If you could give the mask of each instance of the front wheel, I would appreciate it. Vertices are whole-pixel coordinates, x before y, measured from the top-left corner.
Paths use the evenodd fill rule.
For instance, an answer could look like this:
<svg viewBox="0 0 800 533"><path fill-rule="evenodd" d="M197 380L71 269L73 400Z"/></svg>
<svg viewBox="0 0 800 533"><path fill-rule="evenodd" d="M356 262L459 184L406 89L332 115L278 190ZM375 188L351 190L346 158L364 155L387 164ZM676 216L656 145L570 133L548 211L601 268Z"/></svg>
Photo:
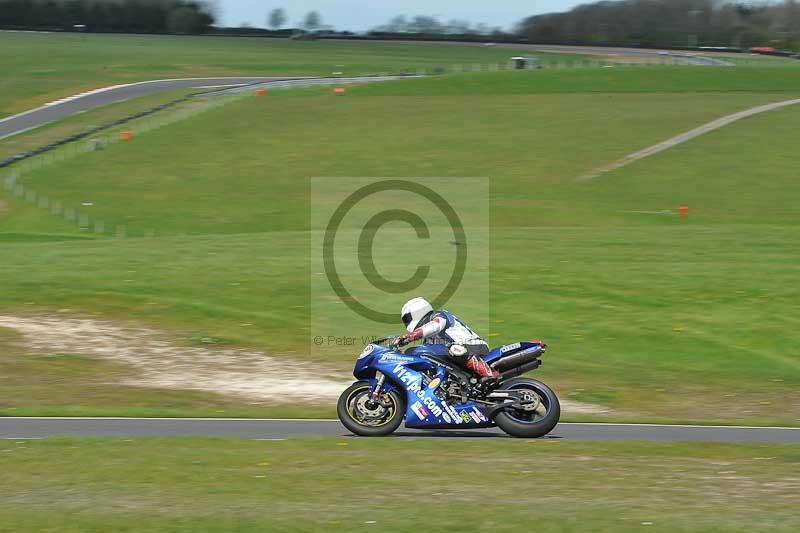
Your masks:
<svg viewBox="0 0 800 533"><path fill-rule="evenodd" d="M495 418L496 424L509 435L520 438L538 438L544 436L554 429L560 419L560 403L555 393L544 383L528 378L519 378L508 381L501 386L499 390L511 390L524 391L530 403L526 404L523 409L516 409L510 408L498 414Z"/></svg>
<svg viewBox="0 0 800 533"><path fill-rule="evenodd" d="M371 388L368 382L359 381L347 388L340 397L337 403L337 415L343 425L354 434L361 436L384 436L393 433L401 424L404 418L405 404L399 395L395 391L390 391L381 395L381 405L373 406L369 404Z"/></svg>

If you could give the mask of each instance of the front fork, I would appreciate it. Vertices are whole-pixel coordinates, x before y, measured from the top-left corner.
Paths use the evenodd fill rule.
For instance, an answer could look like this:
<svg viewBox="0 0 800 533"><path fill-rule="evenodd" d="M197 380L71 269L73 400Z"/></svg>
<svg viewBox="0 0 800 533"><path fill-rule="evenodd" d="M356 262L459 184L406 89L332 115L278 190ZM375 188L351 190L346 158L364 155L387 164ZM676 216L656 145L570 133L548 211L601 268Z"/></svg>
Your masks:
<svg viewBox="0 0 800 533"><path fill-rule="evenodd" d="M383 386L386 380L386 376L381 372L376 370L376 379L375 384L370 393L370 398L368 402L368 406L372 408L383 403L380 400L380 393Z"/></svg>

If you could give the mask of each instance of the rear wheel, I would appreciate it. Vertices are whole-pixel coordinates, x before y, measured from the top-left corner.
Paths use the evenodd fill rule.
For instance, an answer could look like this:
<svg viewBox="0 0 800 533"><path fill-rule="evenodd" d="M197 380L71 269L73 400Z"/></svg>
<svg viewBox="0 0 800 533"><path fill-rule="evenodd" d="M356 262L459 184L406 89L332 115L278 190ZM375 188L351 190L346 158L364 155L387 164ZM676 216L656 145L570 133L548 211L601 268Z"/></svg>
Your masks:
<svg viewBox="0 0 800 533"><path fill-rule="evenodd" d="M347 388L339 398L337 405L337 415L344 426L353 433L360 436L384 436L393 433L401 424L404 418L405 404L399 395L394 390L381 395L379 405L372 405L370 401L371 386L365 381L359 381Z"/></svg>
<svg viewBox="0 0 800 533"><path fill-rule="evenodd" d="M545 384L536 380L525 378L520 378L505 382L499 390L515 390L524 392L528 403L521 409L509 408L498 414L495 418L496 424L504 431L513 437L524 438L538 438L544 436L554 429L560 419L560 403L554 392Z"/></svg>

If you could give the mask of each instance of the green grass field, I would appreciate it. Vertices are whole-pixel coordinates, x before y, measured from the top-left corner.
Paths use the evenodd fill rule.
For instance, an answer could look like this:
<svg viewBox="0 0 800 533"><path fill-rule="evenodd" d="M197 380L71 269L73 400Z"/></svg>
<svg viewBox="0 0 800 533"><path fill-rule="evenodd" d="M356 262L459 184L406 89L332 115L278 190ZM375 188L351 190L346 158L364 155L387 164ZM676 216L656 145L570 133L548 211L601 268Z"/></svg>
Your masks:
<svg viewBox="0 0 800 533"><path fill-rule="evenodd" d="M419 80L404 80L389 84L376 84L358 87L359 94L375 96L453 96L476 95L487 96L552 93L560 94L571 93L605 94L644 93L670 94L679 93L733 93L740 92L797 93L800 82L800 68L781 70L755 65L747 68L723 68L618 66L599 69L563 69L556 72L506 72L475 74L462 78L455 82L449 77L429 77Z"/></svg>
<svg viewBox="0 0 800 533"><path fill-rule="evenodd" d="M454 65L490 64L509 60L514 51L480 46L446 46L419 44L306 41L255 38L73 34L31 34L1 33L0 38L0 72L0 116L17 113L62 97L104 86L148 80L182 77L255 76L329 76L336 71L350 76ZM573 61L577 56L537 53L537 56L554 61Z"/></svg>
<svg viewBox="0 0 800 533"><path fill-rule="evenodd" d="M190 94L197 93L196 89L187 89L159 93L115 104L104 106L53 122L41 127L4 139L0 144L0 159L4 159L62 139L70 136L130 115L139 112L144 111L169 102Z"/></svg>
<svg viewBox="0 0 800 533"><path fill-rule="evenodd" d="M568 420L773 424L800 426L800 315L798 308L800 183L797 179L798 105L750 118L593 180L575 180L619 158L731 112L800 96L800 70L792 63L765 60L734 68L628 67L464 74L349 88L344 98L322 88L269 91L264 99L248 95L212 109L200 100L179 106L175 123L166 115L124 125L137 133L133 141L78 155L74 146L21 166L25 198L2 189L12 169L0 170L0 416L333 417L333 402L280 402L223 394L213 387L217 361L248 370L246 350L300 362L314 360L346 374L361 346L313 350L315 324L359 326L335 299L311 303L312 292L324 284L311 255L316 232L311 177L333 189L348 177L418 177L442 183L461 177L488 177L489 268L465 279L474 296L459 294L447 307L477 325L493 345L537 336L550 343L545 364L536 374L568 401L604 408L602 412L566 410ZM798 531L797 503L799 446L690 443L529 441L422 437L385 439L51 438L40 440L0 439L0 531L415 531L422 528L465 531ZM0 116L96 86L161 77L250 74L327 74L343 65L345 74L506 59L510 51L491 48L136 36L0 35L0 68ZM0 142L0 158L173 98L165 93L95 110ZM380 271L403 277L427 250L399 250L395 239L378 239L375 248ZM104 225L103 233L80 231L77 224L36 205L44 197ZM130 358L132 353L170 379L158 383ZM168 385L181 371L199 384ZM472 194L455 186L448 196L454 202ZM403 296L389 296L381 302L398 309ZM674 214L680 204L691 208L688 220ZM477 230L467 236L472 244L487 236ZM102 135L116 139L123 126Z"/></svg>
<svg viewBox="0 0 800 533"><path fill-rule="evenodd" d="M350 530L418 531L420 523L431 529L469 531L519 531L521 527L545 531L797 531L800 522L793 497L799 485L795 470L800 457L798 446L718 445L634 443L588 443L467 440L448 444L433 438L397 439L337 439L266 441L224 439L64 438L39 441L0 441L0 477L5 491L0 502L1 528L14 531L308 531Z"/></svg>
<svg viewBox="0 0 800 533"><path fill-rule="evenodd" d="M0 241L5 256L0 265L0 314L72 313L138 322L163 329L185 346L205 337L303 359L309 355L309 178L316 176L446 177L477 176L491 179L490 328L483 332L493 344L536 336L552 346L540 375L565 398L608 407L608 419L799 424L800 420L800 358L797 349L798 187L794 157L800 108L788 108L743 121L590 182L574 182L577 177L631 153L726 114L800 95L800 70L767 68L626 67L448 76L351 88L345 98L321 89L269 92L267 98L245 98L139 136L134 140L36 170L22 178L24 186L113 227L124 224L128 240L79 233L75 226L8 195L0 196ZM54 396L19 397L0 406L26 412L103 412L158 409L145 390L105 401L107 390L80 397L67 387ZM178 393L164 410L192 414L237 410L227 399ZM109 51L134 49L130 43L173 43L141 37L110 37ZM347 369L358 348L325 353L324 359ZM463 298L447 306L468 319L485 311ZM22 381L27 370L17 353L0 362ZM423 47L431 62L461 59L462 53ZM285 46L330 46L354 53L355 43L281 43ZM243 70L256 55L245 40L235 41L248 50L238 61ZM84 382L123 370L95 367ZM680 204L690 205L690 218L680 221L673 213ZM77 353L76 366L88 371L92 361ZM328 318L332 323L344 316L333 306ZM265 413L240 404L237 413ZM290 57L291 52L278 48L275 56Z"/></svg>

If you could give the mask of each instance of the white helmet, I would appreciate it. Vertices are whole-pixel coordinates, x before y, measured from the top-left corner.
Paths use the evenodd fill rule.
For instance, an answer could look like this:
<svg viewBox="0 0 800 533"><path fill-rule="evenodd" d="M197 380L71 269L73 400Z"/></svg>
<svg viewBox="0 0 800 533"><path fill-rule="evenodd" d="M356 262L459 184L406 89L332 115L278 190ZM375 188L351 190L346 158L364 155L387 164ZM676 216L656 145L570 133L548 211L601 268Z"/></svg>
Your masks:
<svg viewBox="0 0 800 533"><path fill-rule="evenodd" d="M408 332L413 332L417 327L422 319L433 312L433 307L428 301L420 297L418 297L408 301L401 309L401 318Z"/></svg>

